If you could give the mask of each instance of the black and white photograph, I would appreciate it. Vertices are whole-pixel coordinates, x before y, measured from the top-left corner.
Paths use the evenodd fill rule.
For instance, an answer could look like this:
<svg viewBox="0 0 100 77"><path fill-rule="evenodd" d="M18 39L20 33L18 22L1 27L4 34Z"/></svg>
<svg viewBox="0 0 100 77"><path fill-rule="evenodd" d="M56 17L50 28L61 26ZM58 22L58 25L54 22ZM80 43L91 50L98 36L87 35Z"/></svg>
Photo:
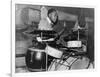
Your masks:
<svg viewBox="0 0 100 77"><path fill-rule="evenodd" d="M19 3L15 4L15 55L15 73L27 73L31 72L32 73L37 72L62 71L73 70L94 69L95 67L95 62L94 39L94 17L95 19L94 13L95 9L93 8L80 7L58 6L45 5L25 4L17 4Z"/></svg>

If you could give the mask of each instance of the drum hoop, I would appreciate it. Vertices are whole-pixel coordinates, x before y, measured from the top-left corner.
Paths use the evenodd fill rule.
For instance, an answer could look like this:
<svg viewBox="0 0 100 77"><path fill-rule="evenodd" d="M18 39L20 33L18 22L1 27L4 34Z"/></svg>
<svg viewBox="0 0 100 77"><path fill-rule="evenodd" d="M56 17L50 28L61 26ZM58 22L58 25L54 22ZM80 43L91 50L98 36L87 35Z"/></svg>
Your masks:
<svg viewBox="0 0 100 77"><path fill-rule="evenodd" d="M45 52L45 50L41 49L31 48L27 48L30 50L34 52L36 51L39 52Z"/></svg>
<svg viewBox="0 0 100 77"><path fill-rule="evenodd" d="M27 68L32 71L38 71L36 72L41 71L45 71L47 69L37 69Z"/></svg>

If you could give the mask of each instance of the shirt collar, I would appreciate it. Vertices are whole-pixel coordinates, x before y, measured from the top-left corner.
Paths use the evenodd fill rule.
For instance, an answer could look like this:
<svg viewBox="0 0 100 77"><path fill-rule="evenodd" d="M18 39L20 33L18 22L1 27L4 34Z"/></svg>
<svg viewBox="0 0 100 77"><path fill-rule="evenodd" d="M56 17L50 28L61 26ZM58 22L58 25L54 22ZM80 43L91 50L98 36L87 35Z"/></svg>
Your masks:
<svg viewBox="0 0 100 77"><path fill-rule="evenodd" d="M49 18L47 16L47 21L51 24L53 24Z"/></svg>

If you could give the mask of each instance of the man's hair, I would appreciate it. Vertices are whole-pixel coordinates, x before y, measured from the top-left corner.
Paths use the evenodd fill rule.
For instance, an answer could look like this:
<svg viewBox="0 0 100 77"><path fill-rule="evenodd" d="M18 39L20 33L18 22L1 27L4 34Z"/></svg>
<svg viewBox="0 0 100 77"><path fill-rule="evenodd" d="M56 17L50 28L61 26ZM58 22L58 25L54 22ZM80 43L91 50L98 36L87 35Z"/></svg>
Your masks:
<svg viewBox="0 0 100 77"><path fill-rule="evenodd" d="M48 13L48 17L50 13L55 12L56 12L56 10L52 8L50 10L49 8L47 15Z"/></svg>

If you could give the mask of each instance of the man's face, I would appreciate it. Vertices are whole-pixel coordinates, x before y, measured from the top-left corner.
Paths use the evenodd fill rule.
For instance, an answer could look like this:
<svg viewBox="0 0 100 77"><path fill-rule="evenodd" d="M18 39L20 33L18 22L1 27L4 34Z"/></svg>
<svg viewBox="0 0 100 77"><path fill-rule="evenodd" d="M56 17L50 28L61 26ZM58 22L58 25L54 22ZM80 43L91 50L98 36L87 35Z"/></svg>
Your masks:
<svg viewBox="0 0 100 77"><path fill-rule="evenodd" d="M58 15L56 11L55 11L49 14L49 16L50 20L54 23L57 21Z"/></svg>

